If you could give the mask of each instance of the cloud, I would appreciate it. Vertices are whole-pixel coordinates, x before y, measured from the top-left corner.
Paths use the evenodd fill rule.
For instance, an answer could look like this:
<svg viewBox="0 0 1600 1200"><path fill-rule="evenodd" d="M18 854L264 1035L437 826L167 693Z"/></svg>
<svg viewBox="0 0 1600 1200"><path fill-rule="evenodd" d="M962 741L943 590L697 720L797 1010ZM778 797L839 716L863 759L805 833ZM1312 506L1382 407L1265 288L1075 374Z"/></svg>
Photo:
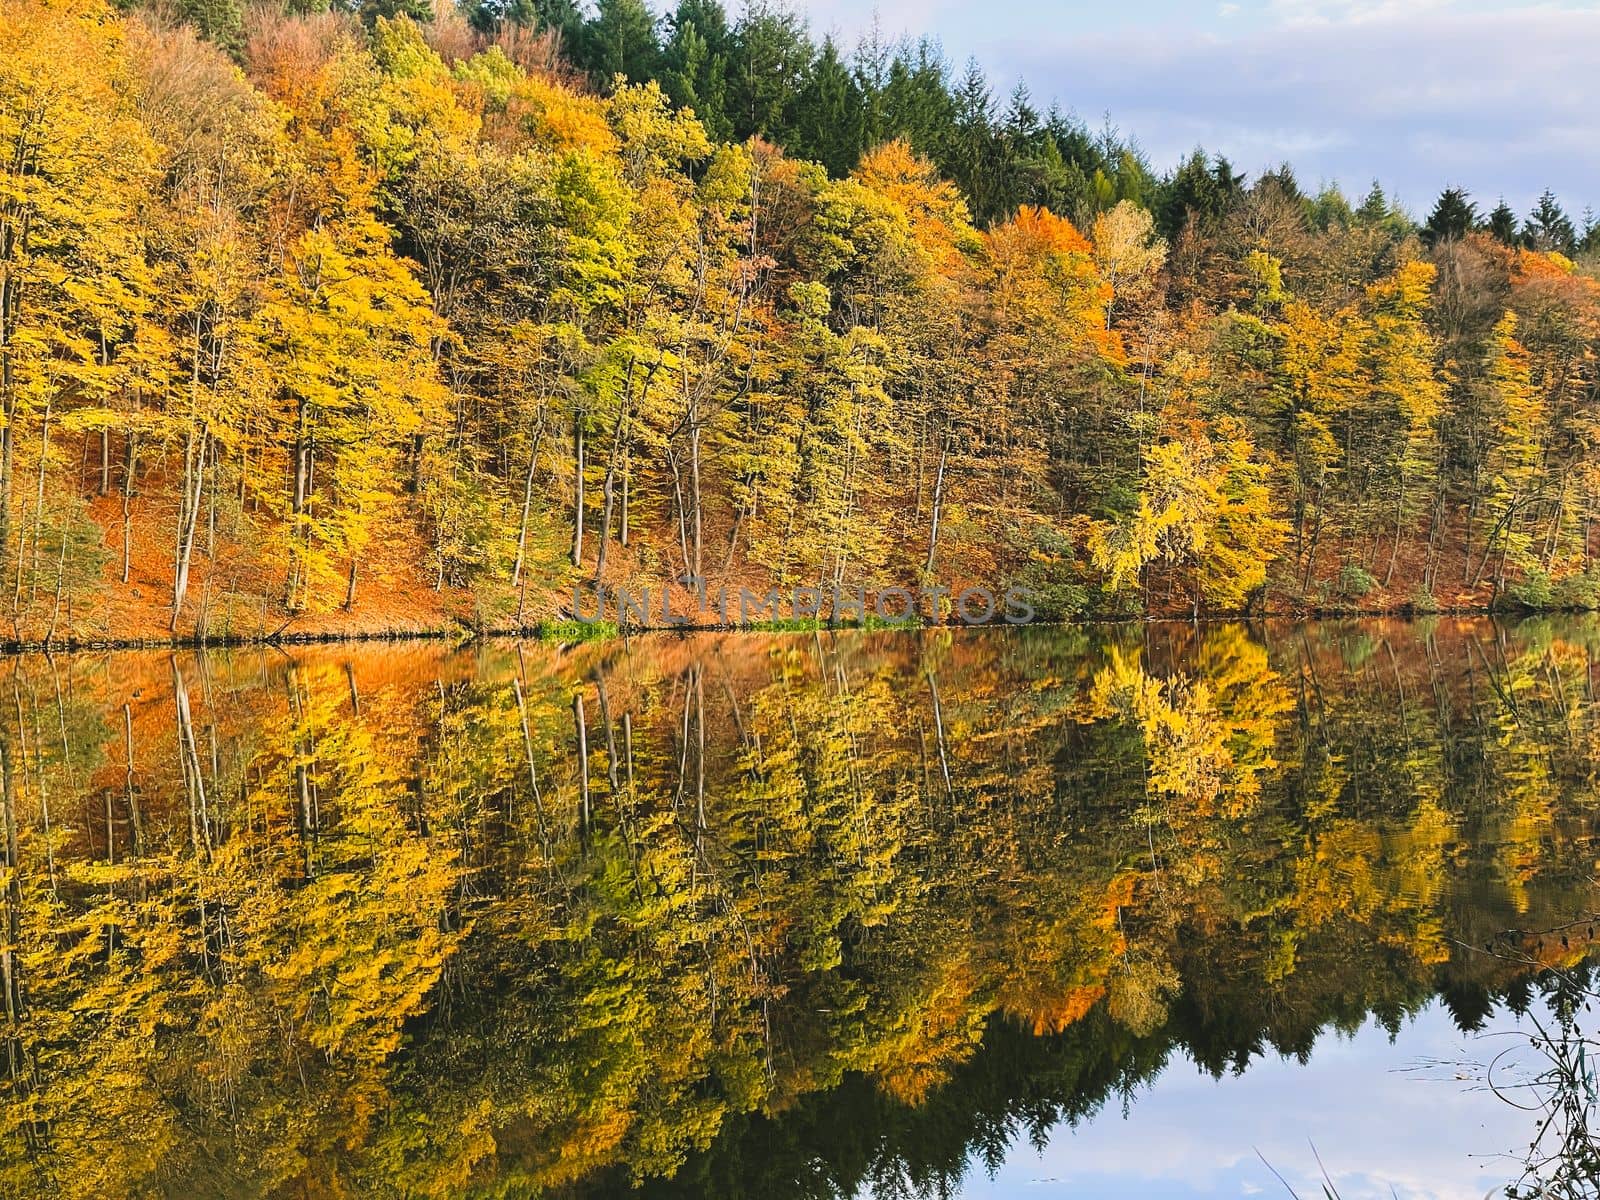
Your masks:
<svg viewBox="0 0 1600 1200"><path fill-rule="evenodd" d="M1056 1127L1042 1152L1015 1145L994 1180L969 1177L963 1192L972 1200L1015 1200L1026 1195L1134 1195L1161 1200L1191 1200L1253 1194L1285 1194L1273 1171L1281 1173L1300 1196L1323 1195L1319 1156L1345 1200L1478 1200L1516 1170L1500 1152L1525 1144L1534 1120L1485 1091L1444 1076L1420 1075L1405 1069L1422 1061L1451 1063L1482 1057L1482 1042L1458 1032L1446 1011L1436 1002L1404 1026L1393 1044L1386 1030L1369 1021L1353 1038L1326 1031L1318 1040L1309 1066L1269 1055L1240 1073L1215 1081L1181 1060L1132 1098L1125 1120L1114 1103L1076 1128ZM1492 1021L1496 1029L1514 1029L1515 1019L1502 1011Z"/></svg>
<svg viewBox="0 0 1600 1200"><path fill-rule="evenodd" d="M1321 25L1360 23L1389 20L1457 7L1457 0L1268 0L1267 12L1285 24Z"/></svg>
<svg viewBox="0 0 1600 1200"><path fill-rule="evenodd" d="M1591 198L1600 205L1600 158L1592 152L1593 113L1600 108L1600 12L1554 5L1491 12L1437 0L1401 4L1378 0L1271 0L1276 22L1227 37L1168 26L1077 35L1068 29L996 37L978 51L1002 93L1020 76L1040 100L1053 96L1096 124L1105 112L1164 169L1197 144L1228 155L1238 167L1256 171L1289 159L1307 184L1334 178L1358 193L1376 176L1415 208L1426 209L1443 186L1463 185L1489 204L1501 193L1523 210L1544 186L1552 186L1576 210Z"/></svg>
<svg viewBox="0 0 1600 1200"><path fill-rule="evenodd" d="M956 65L972 54L989 70L994 93L1003 100L1021 78L1041 106L1055 100L1097 127L1104 115L1141 144L1158 170L1165 170L1198 144L1253 172L1290 160L1307 186L1337 180L1348 192L1363 194L1373 178L1415 211L1425 213L1444 186L1465 186L1488 208L1502 195L1523 212L1547 185L1555 190L1576 218L1590 201L1600 208L1600 156L1593 153L1593 113L1600 109L1600 4L1571 0L1226 0L1214 7L1177 0L1128 0L1116 6L1060 6L1045 0L995 0L982 6L955 0L880 0L875 10L883 32L937 35ZM838 29L848 42L871 23L873 10L846 0L800 0L815 30Z"/></svg>

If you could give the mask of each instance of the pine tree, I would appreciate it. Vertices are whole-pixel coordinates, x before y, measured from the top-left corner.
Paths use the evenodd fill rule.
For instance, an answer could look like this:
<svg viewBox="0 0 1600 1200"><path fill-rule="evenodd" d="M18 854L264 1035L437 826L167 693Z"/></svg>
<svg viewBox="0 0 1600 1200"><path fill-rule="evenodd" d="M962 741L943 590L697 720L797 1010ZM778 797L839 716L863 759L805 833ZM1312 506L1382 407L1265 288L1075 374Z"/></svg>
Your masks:
<svg viewBox="0 0 1600 1200"><path fill-rule="evenodd" d="M821 163L834 177L842 176L854 167L866 145L862 123L862 97L856 80L841 58L831 37L825 38L795 104L794 149L798 154Z"/></svg>
<svg viewBox="0 0 1600 1200"><path fill-rule="evenodd" d="M1523 240L1532 250L1553 251L1570 255L1573 251L1578 238L1572 221L1561 207L1551 190L1545 189L1523 226Z"/></svg>
<svg viewBox="0 0 1600 1200"><path fill-rule="evenodd" d="M917 152L942 162L950 149L954 134L955 112L949 77L949 66L936 43L924 37L913 47L902 46L891 65L890 79L883 98L884 119L888 136L906 138Z"/></svg>
<svg viewBox="0 0 1600 1200"><path fill-rule="evenodd" d="M751 0L734 29L728 93L728 109L736 137L742 139L756 133L782 145L790 140L795 114L794 105L815 55L802 17L772 0Z"/></svg>
<svg viewBox="0 0 1600 1200"><path fill-rule="evenodd" d="M1160 232L1170 240L1175 238L1192 218L1201 230L1214 230L1243 194L1243 176L1235 173L1227 159L1219 155L1209 165L1203 151L1197 148L1162 186L1157 203Z"/></svg>
<svg viewBox="0 0 1600 1200"><path fill-rule="evenodd" d="M629 83L656 79L660 67L655 18L643 0L597 0L596 14L584 27L575 51L578 62L588 70L598 85L609 85L615 76L622 75Z"/></svg>
<svg viewBox="0 0 1600 1200"><path fill-rule="evenodd" d="M995 196L995 175L992 169L997 163L1000 153L993 127L994 112L993 97L981 68L975 59L968 60L955 96L955 125L946 168L968 197L975 216L981 223L992 219L1001 207Z"/></svg>
<svg viewBox="0 0 1600 1200"><path fill-rule="evenodd" d="M1478 221L1476 205L1462 189L1448 188L1441 193L1422 231L1423 241L1431 247L1447 241L1459 240L1476 227Z"/></svg>
<svg viewBox="0 0 1600 1200"><path fill-rule="evenodd" d="M672 36L662 51L662 83L676 104L692 108L713 140L722 141L731 137L733 129L727 113L727 80L729 65L730 39L725 13L717 0L681 0L669 21Z"/></svg>
<svg viewBox="0 0 1600 1200"><path fill-rule="evenodd" d="M1517 244L1518 239L1517 220L1514 212L1502 197L1488 218L1486 226L1488 232L1503 245L1510 246Z"/></svg>
<svg viewBox="0 0 1600 1200"><path fill-rule="evenodd" d="M1379 181L1374 180L1369 190L1355 214L1357 220L1365 226L1375 226L1390 218L1391 206Z"/></svg>
<svg viewBox="0 0 1600 1200"><path fill-rule="evenodd" d="M193 25L202 36L228 51L236 53L242 46L244 20L242 8L235 0L187 0L178 8L183 19Z"/></svg>
<svg viewBox="0 0 1600 1200"><path fill-rule="evenodd" d="M371 25L381 20L392 20L398 17L404 17L416 22L430 22L434 12L431 0L362 0L359 12L364 23Z"/></svg>

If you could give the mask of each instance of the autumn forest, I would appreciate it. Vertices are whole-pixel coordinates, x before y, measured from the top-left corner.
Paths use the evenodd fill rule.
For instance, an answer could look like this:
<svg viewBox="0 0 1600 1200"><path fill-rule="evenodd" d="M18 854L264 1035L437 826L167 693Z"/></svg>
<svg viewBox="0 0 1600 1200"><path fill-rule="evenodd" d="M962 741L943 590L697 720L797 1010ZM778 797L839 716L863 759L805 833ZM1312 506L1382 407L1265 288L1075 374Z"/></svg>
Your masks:
<svg viewBox="0 0 1600 1200"><path fill-rule="evenodd" d="M122 11L86 0L0 0L0 595L10 644L531 627L569 615L575 582L698 588L1026 587L1040 616L1590 607L1600 600L1594 521L1600 506L1600 309L1593 236L1547 195L1526 219L1448 188L1425 218L1399 211L1376 185L1363 198L1303 188L1287 164L1253 179L1203 149L1163 173L1124 139L950 68L932 43L819 45L794 13L757 3L738 14L695 0L658 19L633 0L577 9L249 8L218 2ZM952 618L936 593L923 616Z"/></svg>

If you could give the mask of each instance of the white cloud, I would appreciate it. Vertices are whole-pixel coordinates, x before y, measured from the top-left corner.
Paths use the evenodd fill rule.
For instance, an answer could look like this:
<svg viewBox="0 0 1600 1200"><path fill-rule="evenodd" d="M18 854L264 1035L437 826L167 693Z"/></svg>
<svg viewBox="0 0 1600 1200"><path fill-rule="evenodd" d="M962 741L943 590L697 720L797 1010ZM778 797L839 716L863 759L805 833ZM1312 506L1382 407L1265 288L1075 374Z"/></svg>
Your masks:
<svg viewBox="0 0 1600 1200"><path fill-rule="evenodd" d="M1364 193L1373 177L1414 210L1426 211L1444 186L1466 186L1487 208L1502 194L1522 212L1545 186L1553 187L1576 216L1588 202L1600 207L1600 157L1594 150L1594 115L1600 108L1600 3L1589 0L1222 0L1216 8L1180 0L1126 0L1116 5L1063 5L1057 0L879 0L876 11L883 32L937 35L956 65L974 54L989 71L995 95L1002 100L1022 78L1041 107L1053 99L1098 126L1103 114L1140 143L1160 171L1200 144L1252 172L1290 160L1307 186L1334 179L1351 192ZM838 28L848 41L871 23L870 10L848 0L797 0L818 32Z"/></svg>
<svg viewBox="0 0 1600 1200"><path fill-rule="evenodd" d="M1224 39L1168 27L1080 36L1042 32L994 40L979 56L1001 80L1024 77L1040 100L1052 95L1092 121L1108 112L1120 128L1137 137L1161 169L1198 144L1228 155L1238 166L1255 172L1288 158L1308 184L1334 177L1356 192L1377 176L1421 209L1446 185L1464 185L1491 204L1500 192L1523 208L1544 186L1553 186L1575 210L1591 199L1600 205L1600 157L1593 153L1593 114L1600 109L1600 14L1592 9L1550 5L1491 13L1434 0L1405 4L1333 0L1275 0L1283 22Z"/></svg>
<svg viewBox="0 0 1600 1200"><path fill-rule="evenodd" d="M1482 1043L1459 1033L1437 1002L1403 1028L1393 1045L1385 1031L1371 1022L1351 1039L1328 1032L1318 1039L1309 1067L1271 1056L1252 1063L1242 1074L1214 1080L1180 1059L1133 1099L1124 1120L1115 1102L1076 1129L1056 1128L1042 1154L1016 1145L993 1182L975 1172L962 1191L970 1200L997 1200L1023 1195L1048 1180L1048 1195L1134 1195L1179 1200L1284 1192L1274 1169L1302 1196L1323 1195L1319 1156L1344 1200L1481 1200L1516 1171L1503 1152L1526 1142L1533 1120L1484 1091L1449 1078L1405 1070L1420 1061L1456 1062L1483 1056ZM1493 1021L1497 1028L1513 1028L1514 1020L1502 1011Z"/></svg>
<svg viewBox="0 0 1600 1200"><path fill-rule="evenodd" d="M1456 0L1268 0L1268 12L1287 24L1331 25L1402 19L1459 6Z"/></svg>

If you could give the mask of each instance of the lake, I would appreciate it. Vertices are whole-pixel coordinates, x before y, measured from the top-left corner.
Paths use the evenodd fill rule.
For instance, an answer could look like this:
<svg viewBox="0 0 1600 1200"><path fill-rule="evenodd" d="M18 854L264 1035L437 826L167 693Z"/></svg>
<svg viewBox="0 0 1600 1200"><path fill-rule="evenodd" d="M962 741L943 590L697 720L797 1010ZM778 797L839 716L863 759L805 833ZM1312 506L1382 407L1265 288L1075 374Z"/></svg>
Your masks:
<svg viewBox="0 0 1600 1200"><path fill-rule="evenodd" d="M1443 619L1256 626L1167 624L1031 629L664 635L578 645L423 642L10 658L0 665L4 843L0 1195L23 1197L359 1197L560 1196L761 1197L1312 1196L1477 1197L1509 1185L1559 1196L1595 1194L1590 953L1595 938L1600 621Z"/></svg>

